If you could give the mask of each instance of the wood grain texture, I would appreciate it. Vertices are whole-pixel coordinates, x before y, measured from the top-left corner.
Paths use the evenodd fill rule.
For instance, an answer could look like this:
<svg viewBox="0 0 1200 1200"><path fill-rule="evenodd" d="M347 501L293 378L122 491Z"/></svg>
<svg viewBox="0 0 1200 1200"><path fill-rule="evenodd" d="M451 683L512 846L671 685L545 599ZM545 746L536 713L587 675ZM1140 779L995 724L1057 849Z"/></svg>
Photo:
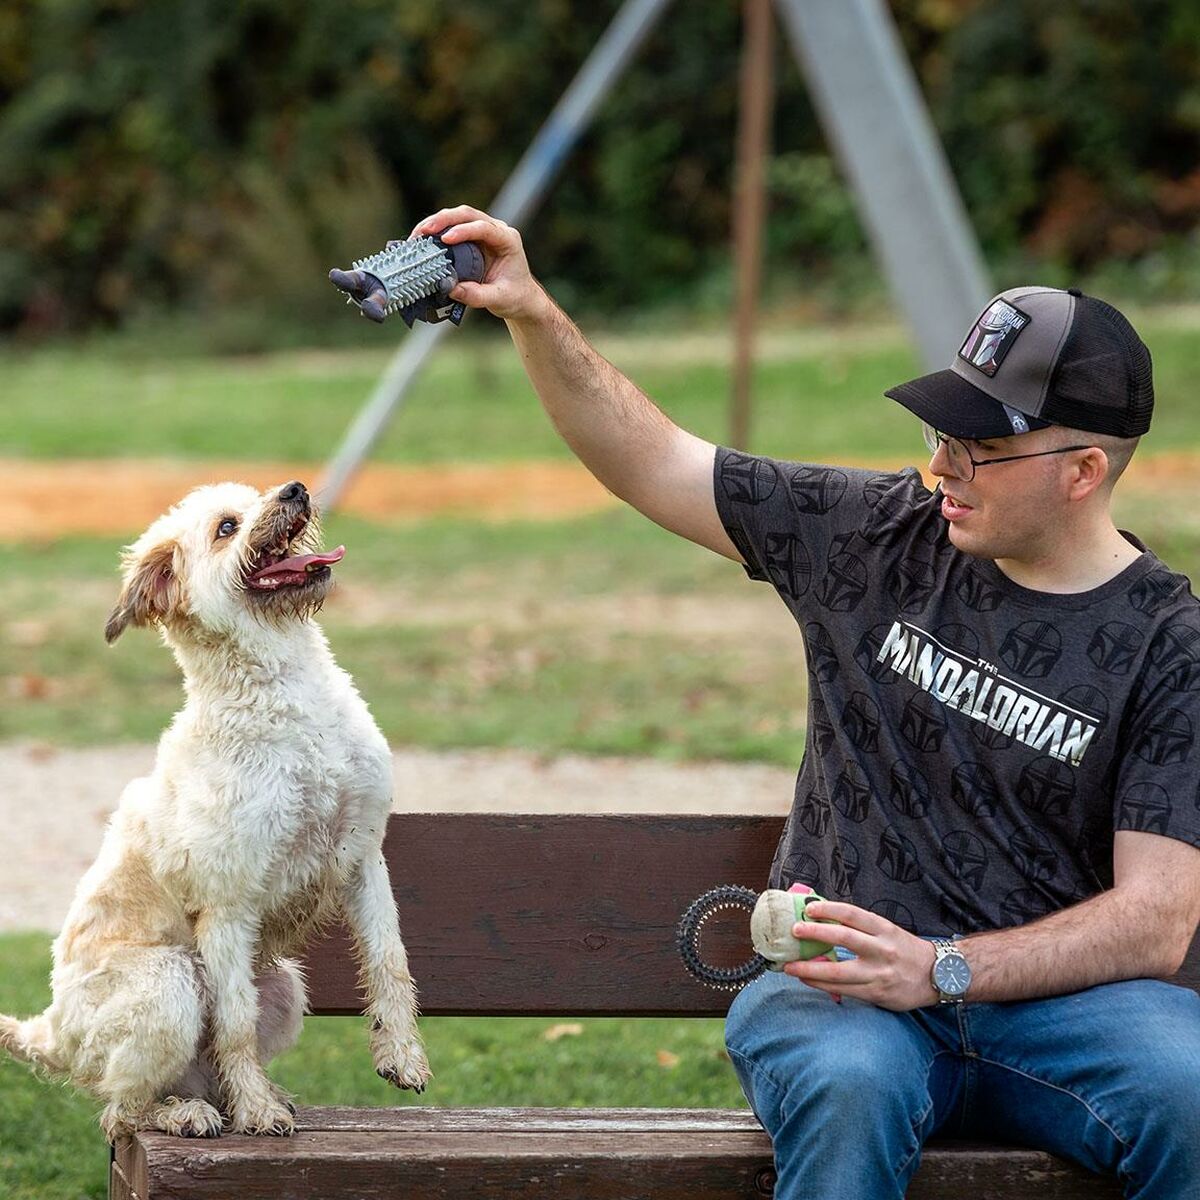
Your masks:
<svg viewBox="0 0 1200 1200"><path fill-rule="evenodd" d="M179 1200L237 1196L241 1200L309 1200L313 1196L381 1200L418 1195L429 1200L507 1200L515 1194L552 1195L558 1200L630 1200L635 1197L729 1200L771 1195L773 1172L769 1140L747 1112L670 1110L460 1110L409 1107L391 1110L301 1109L297 1134L289 1139L230 1137L200 1144L155 1133L138 1138L148 1169L148 1191L137 1200ZM930 1145L908 1193L908 1200L1027 1200L1034 1195L1062 1200L1118 1200L1116 1184L1036 1151L943 1142ZM127 1142L119 1150L118 1163L133 1150Z"/></svg>

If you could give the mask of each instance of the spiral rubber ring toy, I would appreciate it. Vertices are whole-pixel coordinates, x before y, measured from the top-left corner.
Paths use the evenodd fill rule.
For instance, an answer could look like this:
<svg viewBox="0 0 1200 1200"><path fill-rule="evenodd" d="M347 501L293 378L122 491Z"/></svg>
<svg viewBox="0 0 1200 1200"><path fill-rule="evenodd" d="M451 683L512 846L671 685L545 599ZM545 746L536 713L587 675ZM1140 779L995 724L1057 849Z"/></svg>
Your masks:
<svg viewBox="0 0 1200 1200"><path fill-rule="evenodd" d="M737 991L766 970L769 965L768 960L756 952L742 964L725 968L712 966L703 961L699 952L699 943L704 924L714 913L723 909L739 908L752 913L759 893L738 885L722 885L703 894L690 905L679 922L676 931L677 948L684 965L690 974L702 983L717 990Z"/></svg>

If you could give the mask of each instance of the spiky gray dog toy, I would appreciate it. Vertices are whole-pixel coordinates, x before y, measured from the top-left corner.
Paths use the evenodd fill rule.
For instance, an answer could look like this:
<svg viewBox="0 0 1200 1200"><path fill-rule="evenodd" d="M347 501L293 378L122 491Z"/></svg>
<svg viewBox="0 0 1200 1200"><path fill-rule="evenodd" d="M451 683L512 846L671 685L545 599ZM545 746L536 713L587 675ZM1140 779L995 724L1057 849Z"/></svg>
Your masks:
<svg viewBox="0 0 1200 1200"><path fill-rule="evenodd" d="M378 323L397 311L411 329L415 319L435 323L445 320L460 325L466 306L449 298L449 293L461 280L481 281L484 273L484 256L477 243L470 241L447 246L437 236L421 236L402 241L389 241L384 250L370 257L354 261L350 271L330 270L329 278L366 317Z"/></svg>

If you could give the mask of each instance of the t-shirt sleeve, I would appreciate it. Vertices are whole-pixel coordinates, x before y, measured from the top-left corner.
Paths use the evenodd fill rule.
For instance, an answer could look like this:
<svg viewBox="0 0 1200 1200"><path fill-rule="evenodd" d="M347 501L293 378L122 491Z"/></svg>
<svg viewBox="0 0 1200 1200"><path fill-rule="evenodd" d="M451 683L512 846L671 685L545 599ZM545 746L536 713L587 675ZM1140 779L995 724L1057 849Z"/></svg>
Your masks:
<svg viewBox="0 0 1200 1200"><path fill-rule="evenodd" d="M894 473L786 461L751 455L721 447L714 460L714 493L718 512L726 532L745 561L747 573L755 580L770 582L794 610L802 599L822 589L867 587L864 551L901 538L930 494L913 467ZM838 607L837 597L830 597L828 607Z"/></svg>
<svg viewBox="0 0 1200 1200"><path fill-rule="evenodd" d="M1150 832L1200 846L1200 618L1200 607L1192 600L1185 609L1172 614L1155 632L1147 652L1141 683L1132 701L1114 795L1114 829Z"/></svg>

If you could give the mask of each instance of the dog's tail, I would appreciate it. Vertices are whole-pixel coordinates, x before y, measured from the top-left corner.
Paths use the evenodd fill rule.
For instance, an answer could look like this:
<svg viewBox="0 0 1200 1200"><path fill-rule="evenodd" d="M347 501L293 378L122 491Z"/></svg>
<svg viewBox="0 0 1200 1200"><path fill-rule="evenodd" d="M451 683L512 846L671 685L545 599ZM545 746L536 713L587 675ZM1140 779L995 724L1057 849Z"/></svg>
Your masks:
<svg viewBox="0 0 1200 1200"><path fill-rule="evenodd" d="M61 1071L62 1067L54 1052L52 1031L49 1020L43 1015L22 1021L0 1014L0 1050L6 1051L15 1058L53 1072Z"/></svg>

